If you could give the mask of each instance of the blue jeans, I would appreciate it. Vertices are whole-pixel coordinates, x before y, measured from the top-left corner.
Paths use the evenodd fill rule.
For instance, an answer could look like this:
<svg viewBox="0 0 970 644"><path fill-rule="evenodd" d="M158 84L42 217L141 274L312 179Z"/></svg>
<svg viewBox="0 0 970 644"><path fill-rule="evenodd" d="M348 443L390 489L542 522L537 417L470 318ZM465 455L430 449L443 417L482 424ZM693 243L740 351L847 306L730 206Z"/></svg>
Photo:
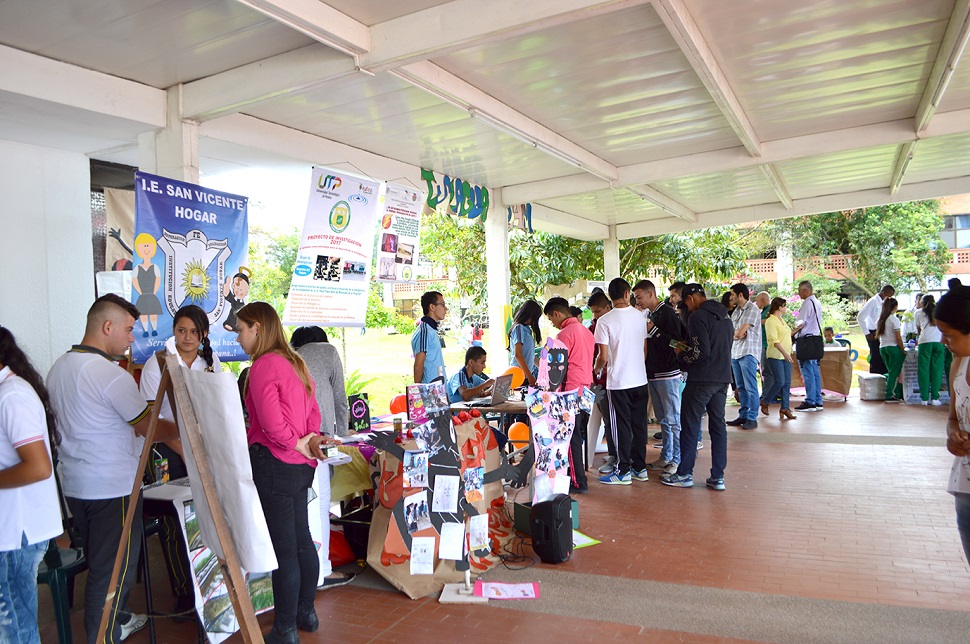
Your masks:
<svg viewBox="0 0 970 644"><path fill-rule="evenodd" d="M661 426L663 437L661 455L661 459L670 463L679 464L681 460L680 447L681 428L680 424L681 394L681 378L665 380L652 380L648 383L650 398Z"/></svg>
<svg viewBox="0 0 970 644"><path fill-rule="evenodd" d="M39 644L38 620L37 575L38 567L48 547L47 540L31 545L27 545L26 535L23 535L21 549L0 552L0 642L16 644Z"/></svg>
<svg viewBox="0 0 970 644"><path fill-rule="evenodd" d="M823 405L822 396L822 385L819 364L819 360L800 360L799 364L806 391L805 403L821 407Z"/></svg>
<svg viewBox="0 0 970 644"><path fill-rule="evenodd" d="M962 493L954 493L957 523L966 559L970 562L970 494Z"/></svg>
<svg viewBox="0 0 970 644"><path fill-rule="evenodd" d="M677 475L692 475L697 453L697 445L701 431L701 418L704 411L708 414L708 426L710 437L712 461L711 476L715 478L723 478L727 459L727 435L725 421L725 409L728 383L719 383L693 382L688 380L684 390L682 403L681 460Z"/></svg>
<svg viewBox="0 0 970 644"><path fill-rule="evenodd" d="M274 628L280 633L295 629L298 613L303 614L313 609L319 572L319 560L309 531L308 510L308 491L315 477L315 469L308 465L285 463L275 458L264 445L254 444L249 447L253 479L265 517L271 540L279 566L272 574L272 584L275 602Z"/></svg>
<svg viewBox="0 0 970 644"><path fill-rule="evenodd" d="M757 414L759 410L759 400L757 380L758 361L756 357L751 355L746 355L736 359L732 359L731 363L741 405L739 416L747 420L757 420Z"/></svg>
<svg viewBox="0 0 970 644"><path fill-rule="evenodd" d="M783 359L767 358L766 360L768 372L772 374L771 383L763 392L763 402L769 405L780 393L781 399L781 409L786 410L790 409L790 395L792 364Z"/></svg>

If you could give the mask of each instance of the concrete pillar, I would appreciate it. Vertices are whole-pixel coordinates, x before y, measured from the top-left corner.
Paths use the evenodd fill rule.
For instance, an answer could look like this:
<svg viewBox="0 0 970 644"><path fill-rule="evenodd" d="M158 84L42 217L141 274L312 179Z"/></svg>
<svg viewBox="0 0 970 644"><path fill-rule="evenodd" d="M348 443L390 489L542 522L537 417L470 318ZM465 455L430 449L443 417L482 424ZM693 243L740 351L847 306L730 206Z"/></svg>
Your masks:
<svg viewBox="0 0 970 644"><path fill-rule="evenodd" d="M616 225L609 225L609 237L604 240L604 278L607 284L613 279L620 276L620 264L619 241L616 236Z"/></svg>
<svg viewBox="0 0 970 644"><path fill-rule="evenodd" d="M493 374L502 374L508 362L505 340L505 320L502 309L510 303L509 233L505 207L502 201L501 190L490 190L490 203L488 217L485 222L485 243L487 283L487 306L489 323L488 344L486 348L488 354L489 372Z"/></svg>
<svg viewBox="0 0 970 644"><path fill-rule="evenodd" d="M776 263L775 265L778 283L778 292L787 292L793 291L794 275L794 263L792 251L790 245L786 243L781 243L776 249Z"/></svg>
<svg viewBox="0 0 970 644"><path fill-rule="evenodd" d="M83 154L0 140L0 191L4 196L4 206L0 211L0 274L4 279L0 292L0 323L10 330L39 373L44 377L53 362L83 337L87 310L95 300L95 290L91 216L90 159Z"/></svg>
<svg viewBox="0 0 970 644"><path fill-rule="evenodd" d="M167 90L167 125L165 129L139 135L139 170L195 184L199 184L198 122L182 119L182 85L177 85Z"/></svg>

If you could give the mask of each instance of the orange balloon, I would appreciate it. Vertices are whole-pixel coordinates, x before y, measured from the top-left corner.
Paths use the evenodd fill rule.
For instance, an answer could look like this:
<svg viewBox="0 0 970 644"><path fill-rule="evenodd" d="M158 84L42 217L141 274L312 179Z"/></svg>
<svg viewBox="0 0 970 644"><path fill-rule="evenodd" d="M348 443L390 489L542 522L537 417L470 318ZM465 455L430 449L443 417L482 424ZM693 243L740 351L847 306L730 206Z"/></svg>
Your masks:
<svg viewBox="0 0 970 644"><path fill-rule="evenodd" d="M406 396L403 394L399 394L390 400L390 414L398 414L407 412L407 405Z"/></svg>
<svg viewBox="0 0 970 644"><path fill-rule="evenodd" d="M514 422L509 428L508 435L509 441L518 448L528 445L530 438L530 428L526 423L520 422Z"/></svg>
<svg viewBox="0 0 970 644"><path fill-rule="evenodd" d="M525 381L525 375L522 369L516 366L510 366L503 375L512 375L512 380L511 387L514 389L522 386Z"/></svg>

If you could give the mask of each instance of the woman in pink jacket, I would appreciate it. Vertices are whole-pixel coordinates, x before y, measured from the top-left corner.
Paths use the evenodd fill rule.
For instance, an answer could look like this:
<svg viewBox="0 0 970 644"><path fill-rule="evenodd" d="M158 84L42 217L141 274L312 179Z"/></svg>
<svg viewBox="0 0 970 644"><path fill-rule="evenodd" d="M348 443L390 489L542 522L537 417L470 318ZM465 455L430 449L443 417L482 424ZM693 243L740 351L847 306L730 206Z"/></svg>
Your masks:
<svg viewBox="0 0 970 644"><path fill-rule="evenodd" d="M238 343L252 359L245 392L245 402L250 420L248 436L254 483L258 492L279 566L271 575L275 602L274 628L264 637L267 644L278 642L295 643L299 641L298 629L311 632L317 631L319 624L314 608L319 562L309 531L307 501L317 465L307 446L310 438L319 438L321 416L315 398L314 385L304 362L288 344L275 308L264 302L252 302L238 312Z"/></svg>

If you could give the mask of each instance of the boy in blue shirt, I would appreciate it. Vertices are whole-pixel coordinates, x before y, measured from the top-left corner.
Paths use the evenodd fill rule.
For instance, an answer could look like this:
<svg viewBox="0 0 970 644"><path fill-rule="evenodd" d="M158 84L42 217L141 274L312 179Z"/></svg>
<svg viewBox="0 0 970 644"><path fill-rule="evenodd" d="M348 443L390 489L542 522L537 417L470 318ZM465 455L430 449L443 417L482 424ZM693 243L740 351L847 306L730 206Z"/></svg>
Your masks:
<svg viewBox="0 0 970 644"><path fill-rule="evenodd" d="M453 403L467 401L485 395L492 387L494 380L483 377L487 359L486 352L482 347L474 346L466 350L464 367L448 381L449 402Z"/></svg>
<svg viewBox="0 0 970 644"><path fill-rule="evenodd" d="M423 294L421 298L423 316L411 339L412 352L414 356L413 376L414 384L429 383L437 379L447 383L448 379L446 374L440 339L438 335L438 324L447 317L448 308L441 293L436 291L430 291Z"/></svg>

